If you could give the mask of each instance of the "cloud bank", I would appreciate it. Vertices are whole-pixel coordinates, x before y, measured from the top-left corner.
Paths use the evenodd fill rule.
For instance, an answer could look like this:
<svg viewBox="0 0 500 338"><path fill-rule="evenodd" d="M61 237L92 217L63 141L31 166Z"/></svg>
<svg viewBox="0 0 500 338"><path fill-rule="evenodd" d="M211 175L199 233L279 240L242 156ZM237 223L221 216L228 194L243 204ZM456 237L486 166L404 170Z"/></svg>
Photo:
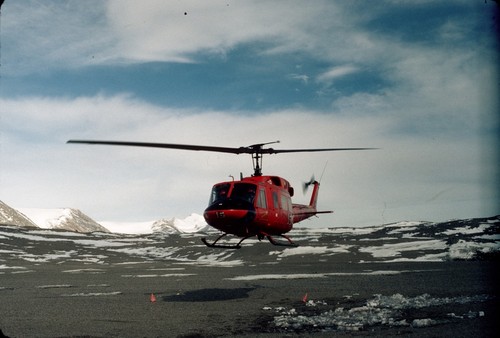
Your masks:
<svg viewBox="0 0 500 338"><path fill-rule="evenodd" d="M280 140L282 148L335 147L379 147L377 151L269 156L264 159L264 172L285 176L296 188L314 172L318 178L325 166L319 202L321 208L336 212L308 223L312 225L366 225L412 219L439 220L487 216L498 212L498 119L496 42L490 15L496 3L483 4L386 1L368 6L363 2L336 3L322 0L307 8L299 1L256 1L245 3L226 1L126 1L6 2L2 8L1 176L1 199L16 207L78 207L98 221L141 221L176 216L181 217L204 210L212 184L251 171L250 157L223 154L93 146L65 145L66 139L104 139L237 146ZM299 203L308 201L308 196L296 196Z"/></svg>

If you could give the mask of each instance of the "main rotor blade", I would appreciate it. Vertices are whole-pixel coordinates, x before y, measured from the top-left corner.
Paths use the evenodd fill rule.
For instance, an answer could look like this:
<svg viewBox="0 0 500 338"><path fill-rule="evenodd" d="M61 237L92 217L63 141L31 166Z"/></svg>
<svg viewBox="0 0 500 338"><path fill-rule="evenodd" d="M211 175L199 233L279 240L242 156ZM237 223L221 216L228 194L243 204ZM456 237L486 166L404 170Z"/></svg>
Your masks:
<svg viewBox="0 0 500 338"><path fill-rule="evenodd" d="M179 149L184 150L203 151L207 151L229 153L237 154L244 153L251 153L254 152L250 149L242 147L238 148L224 147L212 146L192 145L180 144L158 143L141 142L115 141L108 141L86 140L70 140L66 143L93 144L106 145L129 146L145 147L156 148Z"/></svg>
<svg viewBox="0 0 500 338"><path fill-rule="evenodd" d="M116 141L81 140L70 140L66 143L93 144L108 145L129 146L175 149L198 151L206 151L239 154L274 154L283 153L306 152L340 151L367 150L378 149L376 148L330 148L308 149L284 149L262 148L263 144L258 144L245 147L227 147L211 146L195 145L181 144L159 143L140 142Z"/></svg>
<svg viewBox="0 0 500 338"><path fill-rule="evenodd" d="M270 149L262 149L261 153L275 154L282 153L306 152L314 152L335 151L348 151L367 150L371 150L380 149L378 148L330 148L308 149L281 149L275 150L277 149L268 148Z"/></svg>

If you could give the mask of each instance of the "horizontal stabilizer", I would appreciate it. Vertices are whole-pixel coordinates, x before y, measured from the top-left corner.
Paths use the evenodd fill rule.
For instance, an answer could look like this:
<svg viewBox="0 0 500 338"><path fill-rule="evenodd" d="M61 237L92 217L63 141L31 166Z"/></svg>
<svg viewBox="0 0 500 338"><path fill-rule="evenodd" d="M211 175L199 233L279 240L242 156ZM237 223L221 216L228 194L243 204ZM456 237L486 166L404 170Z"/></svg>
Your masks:
<svg viewBox="0 0 500 338"><path fill-rule="evenodd" d="M314 216L312 215L321 214L332 213L335 211L306 211L304 212L294 212L294 215L309 215Z"/></svg>

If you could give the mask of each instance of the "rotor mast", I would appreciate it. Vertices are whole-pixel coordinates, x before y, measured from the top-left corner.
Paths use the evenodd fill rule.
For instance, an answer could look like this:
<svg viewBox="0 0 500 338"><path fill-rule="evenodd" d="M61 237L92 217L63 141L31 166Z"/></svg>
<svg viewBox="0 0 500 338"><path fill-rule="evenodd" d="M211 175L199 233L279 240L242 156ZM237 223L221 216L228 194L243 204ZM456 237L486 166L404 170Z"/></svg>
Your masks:
<svg viewBox="0 0 500 338"><path fill-rule="evenodd" d="M254 151L251 153L254 172L253 176L262 176L262 160L263 156L262 147L265 145L279 143L281 142L278 140L276 141L270 142L252 145L248 147Z"/></svg>

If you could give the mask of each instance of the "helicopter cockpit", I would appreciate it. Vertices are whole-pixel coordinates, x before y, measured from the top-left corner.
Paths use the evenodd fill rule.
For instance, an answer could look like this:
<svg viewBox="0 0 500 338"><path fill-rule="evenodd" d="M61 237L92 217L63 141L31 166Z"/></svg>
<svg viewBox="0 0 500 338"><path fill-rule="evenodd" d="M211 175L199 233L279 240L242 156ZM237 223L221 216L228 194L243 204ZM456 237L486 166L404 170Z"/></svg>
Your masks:
<svg viewBox="0 0 500 338"><path fill-rule="evenodd" d="M223 183L215 185L212 189L209 201L209 206L216 202L220 202L224 201L228 199L235 200L241 200L253 204L255 198L256 192L256 185L251 183L233 182L235 183Z"/></svg>

